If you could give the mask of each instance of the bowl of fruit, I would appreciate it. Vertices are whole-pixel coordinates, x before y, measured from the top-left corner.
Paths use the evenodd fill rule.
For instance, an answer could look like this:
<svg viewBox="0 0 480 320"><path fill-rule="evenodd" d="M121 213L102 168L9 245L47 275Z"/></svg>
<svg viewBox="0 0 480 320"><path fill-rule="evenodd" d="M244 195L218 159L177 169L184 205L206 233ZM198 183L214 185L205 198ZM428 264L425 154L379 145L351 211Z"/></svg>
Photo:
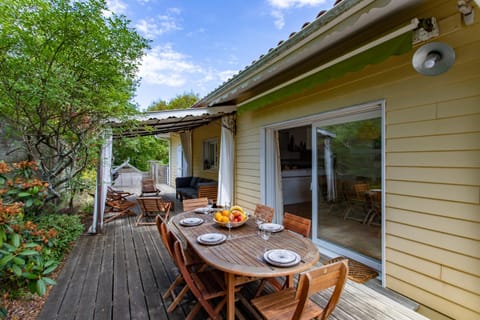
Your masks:
<svg viewBox="0 0 480 320"><path fill-rule="evenodd" d="M231 222L231 228L235 228L244 225L248 219L248 216L243 209L239 206L233 206L229 210L225 210L217 211L214 216L214 221L218 224L224 227L228 227L228 223Z"/></svg>

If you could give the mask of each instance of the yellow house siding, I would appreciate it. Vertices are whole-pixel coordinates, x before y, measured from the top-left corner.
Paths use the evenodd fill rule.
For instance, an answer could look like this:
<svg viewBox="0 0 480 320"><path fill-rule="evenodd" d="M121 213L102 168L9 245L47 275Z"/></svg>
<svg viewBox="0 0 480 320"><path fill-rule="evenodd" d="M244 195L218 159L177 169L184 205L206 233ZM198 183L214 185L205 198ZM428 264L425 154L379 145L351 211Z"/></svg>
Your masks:
<svg viewBox="0 0 480 320"><path fill-rule="evenodd" d="M217 121L213 121L207 125L199 127L194 129L192 133L192 153L193 157L192 164L192 168L193 176L196 176L216 180L218 181L218 168L205 170L203 168L203 144L205 140L210 139L218 139L218 150L220 150L220 135L221 129L220 124L220 120L215 120Z"/></svg>
<svg viewBox="0 0 480 320"><path fill-rule="evenodd" d="M417 48L402 56L392 57L382 64L365 67L362 71L348 74L342 78L326 83L315 91L306 92L301 96L253 111L238 114L236 144L236 201L250 208L260 200L260 132L264 126L385 98L385 139L385 212L386 286L454 319L480 319L480 56L480 24L478 18L473 26L464 26L452 1L428 1L422 12L413 12L411 17L436 16L439 22L441 37L431 40L447 43L454 47L457 56L454 66L444 74L433 77L422 76L414 71L411 65L411 58Z"/></svg>

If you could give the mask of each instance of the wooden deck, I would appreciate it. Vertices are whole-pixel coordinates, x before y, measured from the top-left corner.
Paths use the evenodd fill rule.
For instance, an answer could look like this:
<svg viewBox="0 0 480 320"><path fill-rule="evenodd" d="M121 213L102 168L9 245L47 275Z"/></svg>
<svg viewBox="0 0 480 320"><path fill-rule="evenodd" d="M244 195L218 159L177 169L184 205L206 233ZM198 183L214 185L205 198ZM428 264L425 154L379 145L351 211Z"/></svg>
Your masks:
<svg viewBox="0 0 480 320"><path fill-rule="evenodd" d="M38 318L42 320L65 319L184 319L195 302L187 298L173 313L166 313L166 305L161 296L178 273L161 241L155 226L135 226L135 216L115 220L107 224L103 233L98 235L82 235L72 251L57 280ZM348 281L340 302L330 319L393 319L427 319L412 310L366 286ZM246 319L253 319L257 316L251 313L248 307L237 301L238 308ZM249 300L255 288L253 284L242 289L242 296ZM324 300L324 296L318 295L314 299L320 302ZM177 210L182 207L176 204Z"/></svg>

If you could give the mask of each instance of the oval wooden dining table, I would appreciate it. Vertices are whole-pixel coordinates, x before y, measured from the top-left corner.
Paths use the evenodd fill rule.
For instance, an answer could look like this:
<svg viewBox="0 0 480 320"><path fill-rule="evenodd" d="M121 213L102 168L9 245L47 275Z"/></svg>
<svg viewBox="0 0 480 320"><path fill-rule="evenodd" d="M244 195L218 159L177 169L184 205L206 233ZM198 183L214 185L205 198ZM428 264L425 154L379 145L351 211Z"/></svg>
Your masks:
<svg viewBox="0 0 480 320"><path fill-rule="evenodd" d="M205 245L198 242L196 237L208 233L217 233L228 234L228 229L215 223L212 216L189 211L177 214L170 221L190 247L211 267L224 271L226 275L227 297L227 319L235 319L235 286L258 278L287 277L287 286L293 286L293 276L312 267L320 258L319 250L311 240L291 231L285 230L272 234L267 242L257 235L257 228L254 219L250 219L243 225L237 228L231 228L232 239L217 245ZM286 249L294 251L300 256L301 260L298 264L288 267L277 267L266 262L263 258L265 249ZM183 226L179 221L189 217L197 217L205 220L202 224L195 226Z"/></svg>

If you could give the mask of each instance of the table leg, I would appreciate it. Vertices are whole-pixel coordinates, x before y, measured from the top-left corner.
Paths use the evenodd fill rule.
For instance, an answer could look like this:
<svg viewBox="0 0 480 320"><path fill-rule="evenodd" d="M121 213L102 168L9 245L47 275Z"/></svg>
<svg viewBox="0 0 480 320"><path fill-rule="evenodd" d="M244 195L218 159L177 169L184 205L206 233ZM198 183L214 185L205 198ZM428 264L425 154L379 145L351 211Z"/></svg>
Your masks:
<svg viewBox="0 0 480 320"><path fill-rule="evenodd" d="M291 288L293 287L294 279L294 275L288 275L286 278L286 286L287 288Z"/></svg>
<svg viewBox="0 0 480 320"><path fill-rule="evenodd" d="M227 278L226 285L227 283L227 320L234 320L235 318L235 275L232 273L228 273L226 278Z"/></svg>

